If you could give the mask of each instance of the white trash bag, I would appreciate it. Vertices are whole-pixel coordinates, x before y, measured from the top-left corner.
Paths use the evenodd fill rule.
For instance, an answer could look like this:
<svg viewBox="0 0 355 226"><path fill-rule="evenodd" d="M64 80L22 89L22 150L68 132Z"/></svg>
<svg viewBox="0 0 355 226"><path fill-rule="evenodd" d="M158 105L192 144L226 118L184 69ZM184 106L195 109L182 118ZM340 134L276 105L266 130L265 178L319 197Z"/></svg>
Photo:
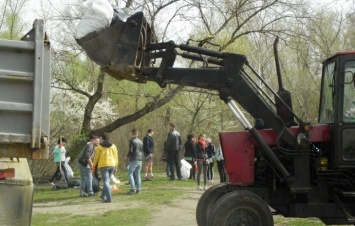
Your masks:
<svg viewBox="0 0 355 226"><path fill-rule="evenodd" d="M113 16L113 8L108 0L87 0L81 4L82 11L85 11L83 17L77 25L76 38L80 39L91 32L99 31L109 26L112 20Z"/></svg>
<svg viewBox="0 0 355 226"><path fill-rule="evenodd" d="M68 178L73 178L74 176L73 171L69 164L68 164L70 160L70 157L66 157L64 166L66 170Z"/></svg>
<svg viewBox="0 0 355 226"><path fill-rule="evenodd" d="M187 180L190 176L190 169L193 167L184 159L182 159L181 162L181 175L183 180Z"/></svg>
<svg viewBox="0 0 355 226"><path fill-rule="evenodd" d="M111 181L115 183L117 185L119 185L121 183L119 179L117 179L112 173L110 180L111 178Z"/></svg>

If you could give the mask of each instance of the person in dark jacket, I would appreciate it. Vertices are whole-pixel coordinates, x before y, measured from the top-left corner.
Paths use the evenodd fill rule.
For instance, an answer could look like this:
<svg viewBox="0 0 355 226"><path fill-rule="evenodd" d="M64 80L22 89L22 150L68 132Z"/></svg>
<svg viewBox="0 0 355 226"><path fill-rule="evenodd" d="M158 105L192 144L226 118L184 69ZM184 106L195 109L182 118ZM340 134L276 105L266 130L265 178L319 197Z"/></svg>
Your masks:
<svg viewBox="0 0 355 226"><path fill-rule="evenodd" d="M150 180L154 178L153 171L153 166L154 148L154 141L152 137L154 134L154 133L153 129L148 129L147 134L143 139L143 148L145 159L145 175L144 179L146 180ZM148 175L148 171L150 171L150 175Z"/></svg>
<svg viewBox="0 0 355 226"><path fill-rule="evenodd" d="M195 138L194 134L190 134L187 136L187 140L185 144L184 145L185 152L184 153L184 159L192 166L190 170L190 175L189 179L194 179L195 181L195 169L194 165L195 159L194 160L196 150L195 145Z"/></svg>
<svg viewBox="0 0 355 226"><path fill-rule="evenodd" d="M169 123L169 132L167 137L167 141L168 158L169 164L171 169L170 180L175 180L175 169L173 168L176 168L176 172L178 180L182 179L180 167L180 162L179 155L181 147L181 137L179 132L175 129L175 125L173 123Z"/></svg>
<svg viewBox="0 0 355 226"><path fill-rule="evenodd" d="M205 138L206 140L206 135L204 134L200 134L198 138L198 141L196 147L196 151L195 160L196 158L195 164L197 164L198 173L197 174L197 190L202 190L201 186L200 185L200 179L201 173L203 173L204 181L204 190L208 189L207 188L207 172L209 163L208 162L208 157L206 149L206 143Z"/></svg>
<svg viewBox="0 0 355 226"><path fill-rule="evenodd" d="M130 139L129 146L129 150L125 158L126 162L129 158L128 173L128 177L130 185L130 191L125 194L130 195L137 193L138 194L139 194L141 190L141 179L140 174L142 166L143 152L143 145L142 141L138 138L138 133L137 129L132 129L132 138Z"/></svg>
<svg viewBox="0 0 355 226"><path fill-rule="evenodd" d="M89 195L90 196L94 195L93 188L93 177L92 172L94 168L93 162L92 161L95 151L96 148L100 141L99 137L95 135L92 135L89 142L87 143L81 152L78 159L78 165L77 163L80 173L81 184L80 187L80 197L85 197ZM88 192L88 194L85 193Z"/></svg>
<svg viewBox="0 0 355 226"><path fill-rule="evenodd" d="M212 142L211 138L206 138L206 146L208 158L209 166L207 172L207 178L208 182L213 183L214 173L213 169L214 165L215 147L212 143Z"/></svg>

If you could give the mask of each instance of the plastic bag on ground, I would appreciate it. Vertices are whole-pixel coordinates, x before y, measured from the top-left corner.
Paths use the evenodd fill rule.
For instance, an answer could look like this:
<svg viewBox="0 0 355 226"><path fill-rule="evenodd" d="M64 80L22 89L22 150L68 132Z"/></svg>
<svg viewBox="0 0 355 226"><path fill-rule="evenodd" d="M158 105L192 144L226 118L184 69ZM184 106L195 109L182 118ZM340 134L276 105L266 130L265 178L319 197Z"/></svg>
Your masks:
<svg viewBox="0 0 355 226"><path fill-rule="evenodd" d="M110 180L111 178L111 181L115 183L117 185L121 184L120 183L120 180L118 179L112 174Z"/></svg>
<svg viewBox="0 0 355 226"><path fill-rule="evenodd" d="M76 35L77 38L81 38L90 33L95 31L99 31L109 26L112 20L113 14L113 8L109 2L108 0L88 0L84 2L83 2L81 6L82 9L85 10L84 16L78 24L77 28Z"/></svg>
<svg viewBox="0 0 355 226"><path fill-rule="evenodd" d="M119 187L120 183L121 183L119 179L118 179L112 174L110 178L111 180L114 184L109 185L111 186L111 192L121 192L121 188Z"/></svg>

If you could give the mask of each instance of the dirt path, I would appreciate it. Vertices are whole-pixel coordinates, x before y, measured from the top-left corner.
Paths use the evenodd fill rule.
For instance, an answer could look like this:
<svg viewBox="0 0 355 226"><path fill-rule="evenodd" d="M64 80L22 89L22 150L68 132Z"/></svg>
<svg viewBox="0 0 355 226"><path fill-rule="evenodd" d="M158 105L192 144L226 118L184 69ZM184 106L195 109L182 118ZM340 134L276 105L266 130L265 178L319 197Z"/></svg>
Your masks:
<svg viewBox="0 0 355 226"><path fill-rule="evenodd" d="M174 204L171 204L163 206L159 206L154 209L152 220L147 226L167 226L165 225L174 226L195 226L197 225L196 221L195 212L198 201L200 197L203 193L203 191L186 191L185 194L176 199Z"/></svg>
<svg viewBox="0 0 355 226"><path fill-rule="evenodd" d="M154 212L151 221L146 226L196 226L195 210L199 199L203 192L204 191L187 190L184 194L175 200L173 204L171 203L154 207ZM113 204L105 204L97 199L93 199L84 204L80 202L69 203L65 202L56 202L34 203L33 208L33 214L39 214L54 213L76 214L80 215L85 214L92 216L94 214L99 212L102 214L109 211L120 209L133 208L137 208L145 204L138 201L133 202L117 200L113 200ZM82 211L72 211L80 209Z"/></svg>
<svg viewBox="0 0 355 226"><path fill-rule="evenodd" d="M203 193L203 191L198 191L193 188L183 188L184 194L175 199L173 203L169 202L168 204L153 207L153 213L150 221L144 226L197 226L195 213L197 204L200 197ZM65 201L40 203L34 203L33 208L33 214L59 213L76 214L81 215L86 214L91 216L98 213L103 214L106 212L120 209L137 208L146 205L145 203L137 201L133 202L114 199L112 204L104 204L97 199L92 199L84 204L80 202L69 203ZM292 219L287 219L280 216L274 216L275 226L289 226ZM315 219L313 222L319 225L320 221ZM72 210L80 210L81 211L74 211Z"/></svg>

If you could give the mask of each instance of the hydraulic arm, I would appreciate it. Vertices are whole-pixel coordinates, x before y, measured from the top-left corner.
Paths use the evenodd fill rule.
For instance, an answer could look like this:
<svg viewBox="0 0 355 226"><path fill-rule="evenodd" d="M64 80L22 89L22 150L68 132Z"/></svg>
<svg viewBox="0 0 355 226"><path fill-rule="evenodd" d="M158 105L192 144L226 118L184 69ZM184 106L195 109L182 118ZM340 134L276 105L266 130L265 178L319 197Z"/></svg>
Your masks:
<svg viewBox="0 0 355 226"><path fill-rule="evenodd" d="M229 106L245 128L249 131L258 142L266 159L271 162L278 176L283 180L291 176L268 145L264 143L256 128L251 125L233 101L234 100L241 106L255 119L261 121L265 128L272 128L277 132L282 143L296 152L300 149L296 139L288 130L282 118L275 110L275 102L287 109L286 113L297 120L299 124L303 125L302 121L294 114L292 110L250 65L245 56L238 54L211 50L185 44L176 45L173 41L152 44L152 37L150 29L144 18L142 13L136 13L124 22L115 24L99 33L92 33L77 41L84 49L90 58L100 65L104 71L118 79L126 79L137 82L155 81L163 88L168 84L179 84L218 91L220 98ZM189 68L173 67L177 57L202 62L202 66L198 68ZM266 92L273 94L278 101L274 101ZM262 89L261 84L269 91ZM101 50L98 55L97 49Z"/></svg>

